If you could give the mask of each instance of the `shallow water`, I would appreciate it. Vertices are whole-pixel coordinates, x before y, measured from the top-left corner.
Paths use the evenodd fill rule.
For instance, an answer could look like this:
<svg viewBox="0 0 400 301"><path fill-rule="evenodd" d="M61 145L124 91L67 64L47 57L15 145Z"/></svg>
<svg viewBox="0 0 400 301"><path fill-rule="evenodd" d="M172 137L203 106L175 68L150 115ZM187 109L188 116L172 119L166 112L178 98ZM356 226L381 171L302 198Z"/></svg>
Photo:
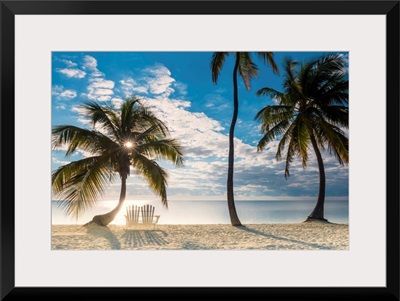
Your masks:
<svg viewBox="0 0 400 301"><path fill-rule="evenodd" d="M127 200L120 212L112 224L125 224L125 220L126 206L134 204L137 205L152 204L156 207L155 214L160 215L159 224L229 224L230 222L226 201L169 201L169 208L165 210L160 202L132 201ZM304 221L314 208L316 201L308 201L235 201L237 211L239 218L243 224L284 223L295 223ZM83 224L91 220L94 215L106 213L116 206L117 200L112 201L104 201L100 202L93 208L84 213L78 220L66 216L58 205L58 201L52 201L52 224ZM348 201L335 201L327 200L325 203L325 218L334 223L349 223L349 206Z"/></svg>

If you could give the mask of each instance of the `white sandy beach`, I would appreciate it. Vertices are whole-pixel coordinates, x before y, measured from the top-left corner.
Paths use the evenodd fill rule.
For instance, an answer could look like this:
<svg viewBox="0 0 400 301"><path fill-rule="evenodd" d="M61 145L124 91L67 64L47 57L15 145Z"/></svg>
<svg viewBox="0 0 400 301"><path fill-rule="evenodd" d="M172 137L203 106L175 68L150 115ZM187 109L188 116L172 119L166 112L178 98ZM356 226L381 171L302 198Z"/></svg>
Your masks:
<svg viewBox="0 0 400 301"><path fill-rule="evenodd" d="M258 250L349 250L349 224L340 224L312 222L294 224L250 224L243 227L234 227L226 224L194 225L156 225L154 229L130 229L122 225L111 225L104 227L93 225L86 227L79 225L52 225L52 250L59 250Z"/></svg>

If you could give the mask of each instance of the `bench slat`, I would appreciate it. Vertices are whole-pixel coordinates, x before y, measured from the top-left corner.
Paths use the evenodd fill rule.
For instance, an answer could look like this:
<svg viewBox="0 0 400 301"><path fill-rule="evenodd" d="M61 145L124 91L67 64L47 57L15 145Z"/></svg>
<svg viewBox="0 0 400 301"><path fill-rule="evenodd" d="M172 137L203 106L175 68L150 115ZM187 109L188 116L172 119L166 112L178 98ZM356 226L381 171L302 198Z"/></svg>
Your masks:
<svg viewBox="0 0 400 301"><path fill-rule="evenodd" d="M147 226L153 225L154 226L157 224L160 216L159 215L155 216L155 207L151 205L147 204L148 205L141 206L131 205L126 207L127 213L125 216L126 218L126 224L129 226L136 225L140 225L140 224ZM140 222L140 214L141 216L141 224Z"/></svg>

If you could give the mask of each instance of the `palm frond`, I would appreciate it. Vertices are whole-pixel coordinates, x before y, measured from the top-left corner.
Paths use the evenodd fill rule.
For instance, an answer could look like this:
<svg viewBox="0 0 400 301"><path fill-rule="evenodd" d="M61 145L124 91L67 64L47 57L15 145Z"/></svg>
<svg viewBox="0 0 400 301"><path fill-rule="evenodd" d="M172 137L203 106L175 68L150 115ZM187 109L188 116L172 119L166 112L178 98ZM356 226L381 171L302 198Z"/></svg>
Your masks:
<svg viewBox="0 0 400 301"><path fill-rule="evenodd" d="M236 55L239 59L238 71L244 82L245 86L249 91L251 89L250 85L251 79L257 76L258 74L258 68L254 62L253 61L249 52L238 52L240 53L236 53Z"/></svg>
<svg viewBox="0 0 400 301"><path fill-rule="evenodd" d="M286 145L288 145L287 149L285 171L285 177L290 176L289 169L293 158L298 155L301 159L303 167L307 167L309 145L311 141L311 134L315 137L318 147L325 149L334 154L340 165L348 162L348 139L341 128L348 128L348 83L344 61L338 54L329 54L299 65L290 58L284 58L283 67L285 72L283 86L283 93L267 87L259 90L256 94L272 97L279 101L279 106L267 106L257 113L255 117L261 124L261 130L265 133L258 145L258 150L262 149L271 141L280 137L275 159L280 160Z"/></svg>
<svg viewBox="0 0 400 301"><path fill-rule="evenodd" d="M168 174L163 168L158 165L156 161L151 160L140 154L136 154L134 158L132 158L132 165L135 169L137 173L143 177L148 183L152 191L157 195L161 197L161 201L164 206L168 209L167 193L166 191Z"/></svg>
<svg viewBox="0 0 400 301"><path fill-rule="evenodd" d="M290 106L275 105L277 106L268 106L259 111L256 115L255 120L261 121L261 131L264 132L269 131L270 128L275 126L283 121L291 122L295 115L294 108Z"/></svg>
<svg viewBox="0 0 400 301"><path fill-rule="evenodd" d="M313 71L314 65L314 61L310 61L302 64L299 71L297 75L299 84L302 88L301 90L304 94L308 95L308 91L313 91L313 86L312 88L313 81L313 77L314 75L312 71Z"/></svg>
<svg viewBox="0 0 400 301"><path fill-rule="evenodd" d="M325 106L322 112L324 120L325 119L330 123L336 126L340 126L343 127L348 128L349 124L349 108L346 106Z"/></svg>
<svg viewBox="0 0 400 301"><path fill-rule="evenodd" d="M291 123L288 128L287 130L282 136L278 144L277 151L275 157L277 161L280 161L282 158L282 154L285 148L287 141L291 141L290 140L293 135L293 128L295 127L295 123Z"/></svg>
<svg viewBox="0 0 400 301"><path fill-rule="evenodd" d="M136 142L145 141L150 137L165 137L169 136L163 132L159 130L161 129L157 126L153 125L142 131L136 131L134 130L126 134L126 139L130 140L131 141L138 141Z"/></svg>
<svg viewBox="0 0 400 301"><path fill-rule="evenodd" d="M335 82L331 82L327 83L320 89L316 91L314 98L322 105L328 106L333 105L348 105L348 95L349 81L337 81Z"/></svg>
<svg viewBox="0 0 400 301"><path fill-rule="evenodd" d="M229 54L228 52L214 52L212 58L210 68L211 66L212 74L212 80L214 84L216 84L221 70L226 58Z"/></svg>
<svg viewBox="0 0 400 301"><path fill-rule="evenodd" d="M284 175L286 179L290 176L290 166L296 153L296 145L295 141L292 136L292 138L289 142L288 149L286 154L285 167Z"/></svg>
<svg viewBox="0 0 400 301"><path fill-rule="evenodd" d="M296 98L302 95L302 87L300 83L298 83L298 75L297 70L298 62L294 61L290 57L286 57L285 59L284 57L283 67L286 73L285 78L284 76L283 86L285 90L285 94L292 95L290 94L297 96L294 98Z"/></svg>
<svg viewBox="0 0 400 301"><path fill-rule="evenodd" d="M268 96L272 98L273 99L281 100L284 96L285 94L278 91L272 88L266 87L259 89L256 94L258 96Z"/></svg>
<svg viewBox="0 0 400 301"><path fill-rule="evenodd" d="M319 129L318 135L323 136L325 141L328 145L328 150L331 154L333 152L336 158L340 165L344 165L344 163L349 163L349 158L348 139L342 129L329 123L322 119L319 120Z"/></svg>
<svg viewBox="0 0 400 301"><path fill-rule="evenodd" d="M140 175L144 177L153 191L161 197L163 205L167 206L166 188L167 174L157 163L154 159L165 159L178 166L183 165L183 156L181 147L177 140L170 138L168 129L164 122L157 118L151 110L140 103L138 98L134 97L125 101L122 105L120 112L94 102L86 103L83 107L91 118L94 125L99 124L101 131L84 129L67 125L53 127L53 148L58 149L67 144L67 156L78 150L89 152L93 156L64 165L53 172L52 177L52 189L54 196L62 200L62 206L68 215L73 215L77 218L84 210L91 207L104 192L107 184L111 181L118 172L121 178L128 176L130 172L129 166L132 165ZM134 142L133 147L127 147L126 141Z"/></svg>
<svg viewBox="0 0 400 301"><path fill-rule="evenodd" d="M342 55L333 53L329 53L322 56L317 60L316 60L314 64L315 72L319 74L317 75L320 77L326 77L328 78L336 75L340 75L344 76L346 72L345 71L345 62Z"/></svg>
<svg viewBox="0 0 400 301"><path fill-rule="evenodd" d="M264 62L265 63L271 67L273 72L279 74L280 74L280 72L278 67L274 60L274 56L273 52L257 52L257 53L259 56Z"/></svg>
<svg viewBox="0 0 400 301"><path fill-rule="evenodd" d="M134 117L137 122L132 127L131 131L137 130L141 131L145 131L150 127L154 127L158 128L158 130L161 136L168 136L170 135L169 130L165 123L163 121L156 117L154 113L148 108L142 105L139 109L135 111L135 115Z"/></svg>
<svg viewBox="0 0 400 301"><path fill-rule="evenodd" d="M121 109L120 119L121 129L122 132L127 132L131 131L134 126L136 122L140 120L139 118L135 118L135 116L141 105L138 97L130 97L132 98L128 99L122 104Z"/></svg>
<svg viewBox="0 0 400 301"><path fill-rule="evenodd" d="M310 133L308 124L307 119L303 119L303 115L299 115L297 119L296 120L296 126L293 131L294 135L296 135L296 147L298 151L298 156L300 156L302 160L302 165L304 169L307 165L308 157L308 145L310 142Z"/></svg>
<svg viewBox="0 0 400 301"><path fill-rule="evenodd" d="M60 167L52 173L52 189L54 196L58 197L62 202L62 206L68 215L73 215L77 219L83 211L93 206L101 195L103 194L107 185L113 181L114 175L109 167L110 162L108 156L96 156L76 161Z"/></svg>
<svg viewBox="0 0 400 301"><path fill-rule="evenodd" d="M105 106L106 105L101 105L95 102L87 102L80 107L85 111L91 119L93 126L100 122L101 128L106 131L108 135L113 135L115 139L119 139L118 130L121 128L119 123L120 119L116 112L109 107Z"/></svg>
<svg viewBox="0 0 400 301"><path fill-rule="evenodd" d="M278 123L276 125L269 129L269 127L262 130L266 133L265 134L259 142L257 146L257 150L260 151L264 149L268 143L274 140L278 137L285 133L290 126L291 124L289 120L285 119Z"/></svg>
<svg viewBox="0 0 400 301"><path fill-rule="evenodd" d="M68 156L75 152L77 149L88 152L92 154L100 154L108 150L117 148L118 146L116 143L106 136L99 132L85 129L74 126L66 125L62 125L53 127L52 131L53 137L52 142L52 146L55 150L65 145L69 146L68 147L66 152L66 156Z"/></svg>
<svg viewBox="0 0 400 301"><path fill-rule="evenodd" d="M162 159L166 159L174 164L179 167L183 165L183 158L182 149L179 143L174 139L158 139L154 137L151 139L147 139L146 143L142 144L135 148L132 152L137 152L149 158Z"/></svg>

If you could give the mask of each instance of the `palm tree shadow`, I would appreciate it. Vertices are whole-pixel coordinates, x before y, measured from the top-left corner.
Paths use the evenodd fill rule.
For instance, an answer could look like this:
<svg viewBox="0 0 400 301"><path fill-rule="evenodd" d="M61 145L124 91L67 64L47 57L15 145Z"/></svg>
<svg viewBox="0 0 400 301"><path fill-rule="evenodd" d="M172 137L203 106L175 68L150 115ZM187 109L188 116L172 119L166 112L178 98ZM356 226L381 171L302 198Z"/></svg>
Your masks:
<svg viewBox="0 0 400 301"><path fill-rule="evenodd" d="M263 236L269 238L282 241L294 243L305 246L311 247L316 249L329 250L335 250L335 249L330 247L313 243L308 243L303 241L281 237L266 233L262 232L258 230L246 227L237 227L238 229L249 232L254 234Z"/></svg>
<svg viewBox="0 0 400 301"><path fill-rule="evenodd" d="M139 247L151 245L158 246L165 245L169 243L168 241L163 238L168 235L166 232L157 230L125 230L122 236L126 244L130 247ZM161 235L157 233L159 231Z"/></svg>
<svg viewBox="0 0 400 301"><path fill-rule="evenodd" d="M102 237L106 239L109 243L111 247L111 249L116 250L120 250L121 248L121 244L116 235L106 226L100 226L95 224L91 224L91 225L84 226L87 228L87 233L96 236Z"/></svg>

